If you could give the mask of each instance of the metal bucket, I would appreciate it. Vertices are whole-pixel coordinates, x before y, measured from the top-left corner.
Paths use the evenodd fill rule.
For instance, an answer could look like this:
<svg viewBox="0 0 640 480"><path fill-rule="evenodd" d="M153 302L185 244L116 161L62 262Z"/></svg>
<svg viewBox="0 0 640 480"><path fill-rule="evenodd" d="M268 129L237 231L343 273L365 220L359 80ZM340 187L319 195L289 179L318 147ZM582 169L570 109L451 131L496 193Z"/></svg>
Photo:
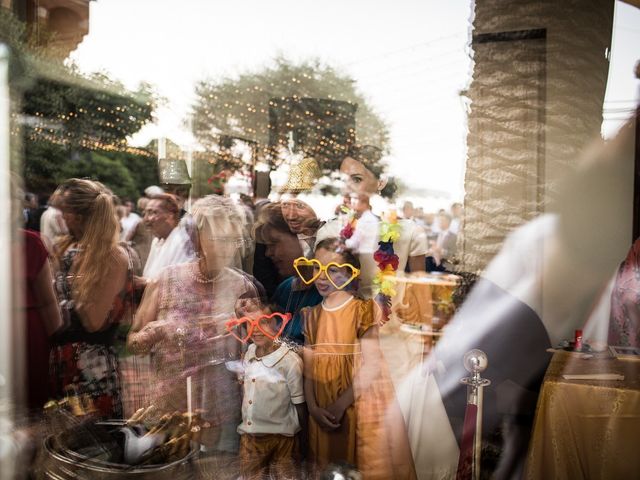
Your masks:
<svg viewBox="0 0 640 480"><path fill-rule="evenodd" d="M39 464L36 470L36 478L43 480L111 480L119 479L154 480L175 480L192 479L195 475L195 468L194 461L197 457L199 450L197 446L193 444L188 454L180 460L160 465L132 466L126 464L114 463L86 456L68 449L62 449L56 446L55 435L49 435L44 442ZM98 422L99 425L110 425L116 427L124 424L124 422Z"/></svg>

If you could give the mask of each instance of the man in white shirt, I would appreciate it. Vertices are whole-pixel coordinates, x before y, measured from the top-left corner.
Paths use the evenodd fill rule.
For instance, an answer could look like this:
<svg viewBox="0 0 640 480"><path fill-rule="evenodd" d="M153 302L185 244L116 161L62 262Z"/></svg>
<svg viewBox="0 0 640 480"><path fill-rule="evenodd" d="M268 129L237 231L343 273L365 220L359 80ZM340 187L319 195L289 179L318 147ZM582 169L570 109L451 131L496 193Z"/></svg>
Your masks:
<svg viewBox="0 0 640 480"><path fill-rule="evenodd" d="M372 254L378 249L378 232L379 218L372 213L369 196L365 194L358 194L352 202L356 220L354 231L352 236L345 240L345 245L349 248L361 254Z"/></svg>
<svg viewBox="0 0 640 480"><path fill-rule="evenodd" d="M120 219L121 227L121 240L126 240L130 234L137 225L142 219L137 213L133 212L133 208L134 206L132 201L128 200L123 203L126 209L126 215Z"/></svg>
<svg viewBox="0 0 640 480"><path fill-rule="evenodd" d="M157 278L163 268L168 266L192 261L195 257L195 251L191 240L185 229L179 226L179 216L180 208L174 196L167 194L154 196L149 202L145 210L144 220L152 231L154 236L146 263L143 272L145 283L149 280Z"/></svg>

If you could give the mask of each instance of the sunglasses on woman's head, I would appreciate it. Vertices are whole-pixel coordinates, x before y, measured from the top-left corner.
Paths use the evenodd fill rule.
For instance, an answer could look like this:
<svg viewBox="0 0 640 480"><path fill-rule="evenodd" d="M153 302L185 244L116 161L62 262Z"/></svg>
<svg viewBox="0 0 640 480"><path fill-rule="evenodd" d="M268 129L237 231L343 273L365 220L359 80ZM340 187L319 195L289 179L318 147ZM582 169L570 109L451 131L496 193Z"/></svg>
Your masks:
<svg viewBox="0 0 640 480"><path fill-rule="evenodd" d="M341 290L351 283L360 274L360 270L349 263L340 264L336 262L331 262L325 265L316 259L308 259L305 257L300 257L294 260L293 266L296 272L303 282L308 285L314 282L324 272L328 280L336 289Z"/></svg>

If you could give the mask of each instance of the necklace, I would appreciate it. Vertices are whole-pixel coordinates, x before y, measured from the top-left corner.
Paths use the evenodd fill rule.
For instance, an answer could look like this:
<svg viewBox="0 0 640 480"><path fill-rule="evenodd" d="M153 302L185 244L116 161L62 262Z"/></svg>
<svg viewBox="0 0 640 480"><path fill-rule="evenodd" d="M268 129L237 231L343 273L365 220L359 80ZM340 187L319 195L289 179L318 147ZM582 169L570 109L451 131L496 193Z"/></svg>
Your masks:
<svg viewBox="0 0 640 480"><path fill-rule="evenodd" d="M197 283L204 284L208 284L213 282L214 278L210 278L202 273L200 267L200 262L193 264L194 266L191 273L192 273L192 277Z"/></svg>

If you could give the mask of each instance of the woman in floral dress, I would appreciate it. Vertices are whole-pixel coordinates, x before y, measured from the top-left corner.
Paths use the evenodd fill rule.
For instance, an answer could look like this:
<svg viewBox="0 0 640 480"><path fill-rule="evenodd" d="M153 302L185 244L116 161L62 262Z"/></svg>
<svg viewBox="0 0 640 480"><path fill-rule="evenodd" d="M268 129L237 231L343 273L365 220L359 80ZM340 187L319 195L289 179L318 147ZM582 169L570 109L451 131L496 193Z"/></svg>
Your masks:
<svg viewBox="0 0 640 480"><path fill-rule="evenodd" d="M130 301L132 297L132 274L128 252L118 245L118 222L116 217L113 194L102 183L83 179L69 179L59 189L63 199L61 208L69 233L57 246L56 255L59 269L56 274L56 286L65 325L55 337L50 362L52 391L56 399L74 395L81 396L87 409L95 409L98 415L105 418L120 418L122 414L121 394L117 355L114 347L115 337L118 326L130 312Z"/></svg>

